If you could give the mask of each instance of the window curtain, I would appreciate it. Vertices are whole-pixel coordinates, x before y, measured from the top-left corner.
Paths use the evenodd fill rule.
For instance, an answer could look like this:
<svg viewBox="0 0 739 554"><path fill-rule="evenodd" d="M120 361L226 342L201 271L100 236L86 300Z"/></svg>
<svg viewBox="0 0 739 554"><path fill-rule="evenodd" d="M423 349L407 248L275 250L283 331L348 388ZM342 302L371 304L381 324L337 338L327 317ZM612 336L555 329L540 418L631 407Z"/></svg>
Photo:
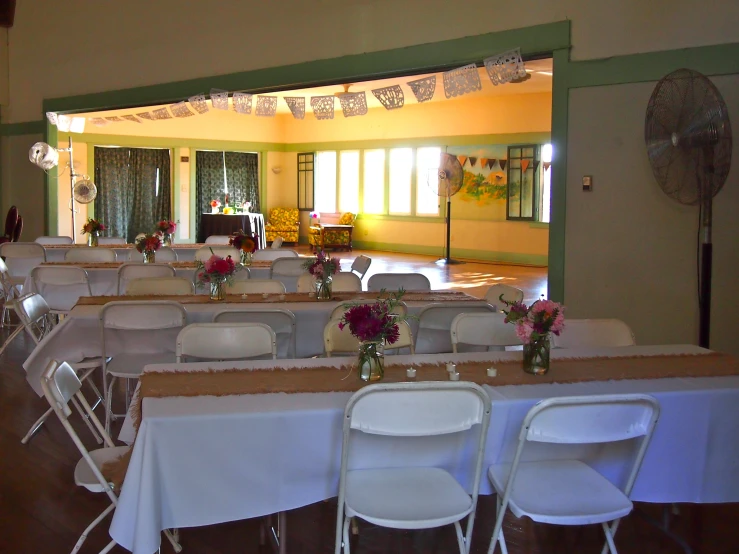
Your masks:
<svg viewBox="0 0 739 554"><path fill-rule="evenodd" d="M225 152L226 174L230 206L240 205L244 202L251 202L251 212L260 213L259 188L258 153ZM196 237L200 232L200 214L211 212L210 202L215 199L219 200L225 206L224 165L224 153L220 151L196 151L196 204L197 208L196 227Z"/></svg>
<svg viewBox="0 0 739 554"><path fill-rule="evenodd" d="M95 200L95 215L108 227L107 236L125 237L128 243L132 243L136 235L142 232L152 233L158 220L171 218L171 204L170 151L166 149L114 148L95 147L94 153L95 173L95 182L98 189L98 194Z"/></svg>

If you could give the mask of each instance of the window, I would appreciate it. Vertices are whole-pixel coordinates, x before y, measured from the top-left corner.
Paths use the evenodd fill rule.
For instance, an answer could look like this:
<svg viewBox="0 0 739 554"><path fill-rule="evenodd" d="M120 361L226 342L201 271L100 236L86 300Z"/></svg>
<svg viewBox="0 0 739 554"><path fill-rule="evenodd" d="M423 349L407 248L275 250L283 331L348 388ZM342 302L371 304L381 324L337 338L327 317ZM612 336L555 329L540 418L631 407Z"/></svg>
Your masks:
<svg viewBox="0 0 739 554"><path fill-rule="evenodd" d="M364 156L363 206L362 212L372 214L380 214L384 213L385 173L385 150L365 150Z"/></svg>
<svg viewBox="0 0 739 554"><path fill-rule="evenodd" d="M542 186L540 216L539 221L549 223L550 221L551 201L551 172L552 150L552 144L544 144L541 149L542 173Z"/></svg>
<svg viewBox="0 0 739 554"><path fill-rule="evenodd" d="M342 212L351 212L355 214L359 212L359 151L342 151L340 154L339 196L339 210Z"/></svg>
<svg viewBox="0 0 739 554"><path fill-rule="evenodd" d="M525 145L523 146L512 146L508 148L508 177L507 200L507 220L535 221L539 205L538 201L540 161L540 147L536 145Z"/></svg>
<svg viewBox="0 0 739 554"><path fill-rule="evenodd" d="M410 148L396 148L389 151L389 213L397 215L411 215L411 181L413 165L413 150Z"/></svg>
<svg viewBox="0 0 739 554"><path fill-rule="evenodd" d="M434 187L429 186L429 182L436 183L437 181L436 173L438 172L441 150L437 147L417 148L417 178L416 211L416 215L433 215L435 216L439 214L439 201L438 192Z"/></svg>
<svg viewBox="0 0 739 554"><path fill-rule="evenodd" d="M314 153L299 153L297 157L298 161L298 208L301 210L313 211L314 193Z"/></svg>
<svg viewBox="0 0 739 554"><path fill-rule="evenodd" d="M334 150L327 152L318 152L315 156L315 177L314 200L314 210L320 212L335 213L337 207L336 203L337 197L337 154Z"/></svg>

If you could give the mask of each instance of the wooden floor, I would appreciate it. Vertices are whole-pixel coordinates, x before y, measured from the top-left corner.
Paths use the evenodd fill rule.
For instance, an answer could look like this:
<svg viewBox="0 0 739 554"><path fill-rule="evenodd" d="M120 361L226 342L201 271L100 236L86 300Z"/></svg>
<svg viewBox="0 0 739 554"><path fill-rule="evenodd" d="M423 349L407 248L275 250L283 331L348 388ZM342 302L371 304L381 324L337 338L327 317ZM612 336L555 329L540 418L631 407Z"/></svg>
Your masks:
<svg viewBox="0 0 739 554"><path fill-rule="evenodd" d="M89 522L107 506L107 498L76 487L73 481L74 467L80 457L58 421L52 418L26 446L19 441L47 405L30 390L21 365L31 350L31 341L22 334L0 359L0 554L53 554L70 552L79 535ZM481 295L491 283L502 281L524 288L528 300L536 299L546 288L545 269L471 263L448 268L436 266L431 259L416 256L370 253L374 260L370 271L423 271L438 288L457 288ZM701 506L679 505L680 515L672 519L672 529L691 544L695 553L736 554L739 550L739 504ZM505 527L510 553L599 553L603 538L597 526L563 529L510 518ZM451 528L416 532L394 531L361 524L356 553L455 553L456 544ZM259 547L258 521L249 520L180 531L184 552L197 554L268 553L268 549ZM288 552L298 554L321 554L333 552L336 501L326 501L292 511L288 515ZM683 551L661 532L646 522L645 515L660 516L662 506L638 505L637 512L624 521L616 540L620 553L678 554ZM481 497L471 552L476 554L486 552L493 524L494 510L493 497ZM82 550L82 554L98 552L108 541L109 518L92 533ZM81 422L75 421L81 437L93 448L91 437ZM172 552L166 540L161 552ZM354 255L340 255L348 264ZM123 553L124 549L117 547L112 552Z"/></svg>

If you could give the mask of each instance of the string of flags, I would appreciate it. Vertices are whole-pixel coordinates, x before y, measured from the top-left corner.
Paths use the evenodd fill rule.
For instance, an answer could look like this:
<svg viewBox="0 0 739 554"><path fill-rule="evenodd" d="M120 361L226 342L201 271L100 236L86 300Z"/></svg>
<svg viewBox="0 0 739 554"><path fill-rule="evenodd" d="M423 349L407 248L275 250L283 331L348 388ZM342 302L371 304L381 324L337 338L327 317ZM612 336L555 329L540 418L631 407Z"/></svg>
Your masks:
<svg viewBox="0 0 739 554"><path fill-rule="evenodd" d="M211 89L209 94L210 106L205 94L198 94L169 106L128 115L89 118L69 116L50 112L46 114L50 124L56 125L59 131L83 133L86 120L96 126L104 126L113 123L131 122L139 123L191 117L208 113L210 109L219 110L229 110L229 92L221 89ZM344 118L366 115L368 111L366 91L310 97L310 105L317 120L327 120L334 119L337 95ZM498 86L527 76L519 47L484 59L483 64L493 85ZM449 99L482 90L482 84L476 64L473 63L441 73L445 97ZM232 95L232 109L237 113L245 115L255 114L260 117L275 117L280 97L271 95L256 95L235 91ZM401 109L405 104L405 92L399 84L371 90L373 96L388 110ZM436 91L437 76L433 75L405 83L419 104L433 99ZM281 97L296 120L305 119L306 97Z"/></svg>
<svg viewBox="0 0 739 554"><path fill-rule="evenodd" d="M477 157L462 155L458 155L456 156L462 167L468 164L470 168L474 167L479 161L481 169L487 168L492 170L497 163L502 171L505 171L508 161L504 159ZM540 162L540 160L531 161L524 158L521 162L521 168L525 173L531 164L534 171L538 170L540 163L542 164L545 171L549 170L551 166L551 162Z"/></svg>

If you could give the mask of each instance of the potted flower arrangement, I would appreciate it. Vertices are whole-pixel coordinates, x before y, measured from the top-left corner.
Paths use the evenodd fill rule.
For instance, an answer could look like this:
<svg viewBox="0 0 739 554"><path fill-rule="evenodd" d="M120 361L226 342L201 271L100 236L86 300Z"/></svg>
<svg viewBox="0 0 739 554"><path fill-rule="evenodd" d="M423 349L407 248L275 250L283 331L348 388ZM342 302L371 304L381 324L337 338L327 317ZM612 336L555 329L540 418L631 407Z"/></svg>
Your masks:
<svg viewBox="0 0 739 554"><path fill-rule="evenodd" d="M242 205L242 210L247 213L250 212L251 208L251 202L245 201Z"/></svg>
<svg viewBox="0 0 739 554"><path fill-rule="evenodd" d="M98 240L100 233L106 230L106 226L98 220L92 218L88 218L82 229L81 234L88 234L88 246L98 247Z"/></svg>
<svg viewBox="0 0 739 554"><path fill-rule="evenodd" d="M251 264L253 254L258 248L258 236L250 237L241 229L229 237L229 244L239 250L242 264L247 266Z"/></svg>
<svg viewBox="0 0 739 554"><path fill-rule="evenodd" d="M314 278L316 282L316 296L317 300L330 300L332 297L331 287L332 281L332 276L340 270L340 261L332 258L322 251L318 251L315 259L310 259L302 265Z"/></svg>
<svg viewBox="0 0 739 554"><path fill-rule="evenodd" d="M501 301L509 307L509 311L503 310L506 315L505 321L514 324L516 333L523 343L523 371L537 375L543 375L548 372L550 364L550 332L558 336L564 328L563 305L553 301L543 299L535 301L529 308L521 302L507 302L500 296Z"/></svg>
<svg viewBox="0 0 739 554"><path fill-rule="evenodd" d="M221 203L218 199L213 199L215 200L211 200L210 204L211 208L211 213L214 214L218 214Z"/></svg>
<svg viewBox="0 0 739 554"><path fill-rule="evenodd" d="M199 260L197 262L198 286L210 285L210 300L221 301L225 299L225 294L224 283L231 285L233 282L233 275L242 267L234 262L230 255L225 258L213 254L211 249L212 256L204 262Z"/></svg>
<svg viewBox="0 0 739 554"><path fill-rule="evenodd" d="M372 304L350 305L339 322L339 328L343 330L347 325L351 334L360 341L357 364L360 378L364 381L374 381L382 379L384 375L384 344L394 344L399 339L399 330L398 323L406 318L393 313L394 308L399 304L404 293L402 289L397 292L386 295L382 290L380 299Z"/></svg>
<svg viewBox="0 0 739 554"><path fill-rule="evenodd" d="M156 228L159 234L160 233L162 237L162 241L163 245L171 247L172 243L173 236L176 230L177 225L174 221L166 220L161 220L156 224Z"/></svg>
<svg viewBox="0 0 739 554"><path fill-rule="evenodd" d="M159 235L160 234L154 234L146 234L137 238L135 243L135 247L138 252L143 254L143 259L144 263L155 263L155 252L163 245Z"/></svg>

